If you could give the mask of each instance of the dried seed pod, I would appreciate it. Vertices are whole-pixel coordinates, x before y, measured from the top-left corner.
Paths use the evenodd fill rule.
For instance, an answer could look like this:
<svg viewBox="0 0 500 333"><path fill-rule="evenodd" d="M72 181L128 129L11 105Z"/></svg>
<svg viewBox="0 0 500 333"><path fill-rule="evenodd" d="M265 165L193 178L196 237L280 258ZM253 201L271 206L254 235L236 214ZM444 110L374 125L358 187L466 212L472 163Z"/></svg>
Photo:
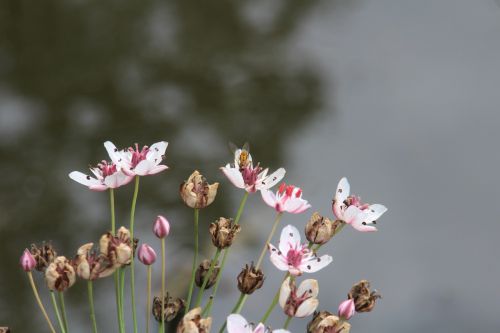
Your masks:
<svg viewBox="0 0 500 333"><path fill-rule="evenodd" d="M35 269L41 272L45 271L51 262L52 263L57 256L57 254L50 242L48 243L43 242L40 246L35 245L37 244L32 244L30 252L36 260L36 264Z"/></svg>
<svg viewBox="0 0 500 333"><path fill-rule="evenodd" d="M137 244L137 241L132 242L129 230L122 226L118 231L116 236L114 236L109 232L101 236L100 241L100 248L101 256L103 256L116 268L126 265L130 264L133 257L133 253Z"/></svg>
<svg viewBox="0 0 500 333"><path fill-rule="evenodd" d="M218 220L210 224L209 231L211 235L212 242L214 246L220 249L224 249L232 245L233 240L236 234L240 232L241 226L234 224L232 219L227 219L221 216Z"/></svg>
<svg viewBox="0 0 500 333"><path fill-rule="evenodd" d="M164 299L164 319L167 323L175 319L179 313L183 311L185 307L185 301L180 298L172 298L167 291L167 293ZM162 304L161 297L154 297L153 302L152 312L155 319L159 322L161 322Z"/></svg>
<svg viewBox="0 0 500 333"><path fill-rule="evenodd" d="M334 233L333 223L330 219L322 217L318 212L313 213L306 226L305 229L306 238L311 242L315 244L324 244L329 241L332 237Z"/></svg>
<svg viewBox="0 0 500 333"><path fill-rule="evenodd" d="M322 311L320 312L315 312L312 320L308 323L307 328L307 333L349 333L351 326L348 322L343 320L327 311Z"/></svg>
<svg viewBox="0 0 500 333"><path fill-rule="evenodd" d="M75 258L72 263L76 271L76 273L80 278L88 280L94 280L98 278L106 277L112 274L116 269L107 259L105 256L99 255L91 249L93 248L93 243L88 243L83 245L78 249L77 254Z"/></svg>
<svg viewBox="0 0 500 333"><path fill-rule="evenodd" d="M256 290L260 289L264 282L265 277L261 269L256 269L252 261L250 267L247 263L239 274L237 278L238 288L242 293L247 294L252 294Z"/></svg>
<svg viewBox="0 0 500 333"><path fill-rule="evenodd" d="M212 321L212 317L204 318L201 317L201 308L197 307L188 312L183 318L177 327L176 333L209 333L211 327Z"/></svg>
<svg viewBox="0 0 500 333"><path fill-rule="evenodd" d="M348 299L353 299L355 307L356 312L370 312L374 307L377 299L382 297L375 291L370 291L370 285L369 281L365 280L360 280L357 284L353 285L353 286L348 294Z"/></svg>
<svg viewBox="0 0 500 333"><path fill-rule="evenodd" d="M199 173L198 171L194 171L185 182L180 185L180 195L182 199L186 205L192 208L204 208L210 205L214 200L218 190L219 183L209 184L204 176Z"/></svg>
<svg viewBox="0 0 500 333"><path fill-rule="evenodd" d="M204 259L200 264L196 272L195 277L195 282L198 287L201 287L205 278L205 277L208 273L210 267L211 261ZM213 270L210 277L208 279L205 289L208 289L214 285L216 281L220 268L220 266L218 266L218 262L216 262Z"/></svg>
<svg viewBox="0 0 500 333"><path fill-rule="evenodd" d="M45 277L47 285L50 290L64 291L70 287L75 283L76 279L76 274L74 269L70 262L67 258L63 256L59 256L49 265L45 272Z"/></svg>

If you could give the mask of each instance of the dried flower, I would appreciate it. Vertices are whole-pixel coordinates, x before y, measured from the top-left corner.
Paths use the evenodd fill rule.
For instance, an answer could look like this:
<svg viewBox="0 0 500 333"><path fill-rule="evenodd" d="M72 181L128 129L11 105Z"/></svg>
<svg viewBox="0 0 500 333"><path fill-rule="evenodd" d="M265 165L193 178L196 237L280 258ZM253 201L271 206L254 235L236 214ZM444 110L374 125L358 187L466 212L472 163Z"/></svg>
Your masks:
<svg viewBox="0 0 500 333"><path fill-rule="evenodd" d="M170 229L170 225L168 221L164 216L160 215L158 215L156 220L153 226L153 232L157 237L161 239L169 235Z"/></svg>
<svg viewBox="0 0 500 333"><path fill-rule="evenodd" d="M196 272L195 278L195 282L198 287L202 287L204 279L208 273L211 263L211 261L204 259L200 264ZM218 266L218 262L216 262L213 270L212 271L211 275L208 279L205 289L208 289L215 284L220 268L220 266Z"/></svg>
<svg viewBox="0 0 500 333"><path fill-rule="evenodd" d="M261 269L256 269L252 261L250 267L247 263L239 274L237 278L238 288L242 293L247 294L252 294L256 290L260 289L264 282L264 275Z"/></svg>
<svg viewBox="0 0 500 333"><path fill-rule="evenodd" d="M295 284L295 280L291 280L288 276L281 286L279 297L279 303L286 315L293 317L306 317L312 314L316 309L319 304L317 297L319 292L319 286L317 280L309 279L304 280L297 289Z"/></svg>
<svg viewBox="0 0 500 333"><path fill-rule="evenodd" d="M348 299L353 299L355 307L356 312L370 312L374 307L377 299L381 298L381 295L376 292L378 291L370 291L370 285L369 281L365 280L360 280L357 284L353 285L348 295Z"/></svg>
<svg viewBox="0 0 500 333"><path fill-rule="evenodd" d="M205 177L195 170L189 177L185 182L180 185L180 194L182 199L186 205L192 208L204 208L210 205L214 200L218 190L219 183L214 183L210 185L207 181Z"/></svg>
<svg viewBox="0 0 500 333"><path fill-rule="evenodd" d="M332 237L335 231L335 224L331 220L320 215L318 212L313 213L306 226L305 229L306 238L311 242L315 244L324 244L329 241Z"/></svg>
<svg viewBox="0 0 500 333"><path fill-rule="evenodd" d="M230 333L289 333L289 331L282 329L275 330L271 331L266 328L264 324L260 323L256 326L252 325L253 324L247 322L245 318L239 314L232 314L227 317L227 332Z"/></svg>
<svg viewBox="0 0 500 333"><path fill-rule="evenodd" d="M297 276L302 274L303 272L312 273L317 271L327 266L333 260L331 256L325 255L319 257L312 251L308 248L307 244L301 244L301 240L299 232L294 226L289 225L282 229L279 245L279 249L274 247L272 244L268 244L270 252L270 260L279 270L288 271L293 275Z"/></svg>
<svg viewBox="0 0 500 333"><path fill-rule="evenodd" d="M36 244L32 244L30 252L36 260L36 264L35 269L38 271L43 272L48 266L57 256L57 254L50 243L46 243L44 242L39 248Z"/></svg>
<svg viewBox="0 0 500 333"><path fill-rule="evenodd" d="M28 249L25 249L20 259L20 264L23 270L27 272L28 272L32 271L35 267L36 265L36 261Z"/></svg>
<svg viewBox="0 0 500 333"><path fill-rule="evenodd" d="M375 226L377 220L387 211L386 207L380 204L366 204L361 202L360 198L354 195L350 195L350 185L345 177L339 181L332 205L333 211L337 219L341 220L350 225L359 231L366 232L378 231Z"/></svg>
<svg viewBox="0 0 500 333"><path fill-rule="evenodd" d="M355 311L355 305L353 299L349 299L344 301L339 305L338 312L338 316L344 320L348 320L354 315Z"/></svg>
<svg viewBox="0 0 500 333"><path fill-rule="evenodd" d="M240 231L241 227L234 224L232 219L228 219L221 217L215 222L210 224L209 231L211 235L212 242L214 246L220 249L224 249L232 245L233 240L236 234Z"/></svg>
<svg viewBox="0 0 500 333"><path fill-rule="evenodd" d="M45 272L45 277L47 285L50 290L64 291L70 287L74 284L76 280L76 276L75 271L71 263L66 257L62 256L57 256L54 261L50 264Z"/></svg>
<svg viewBox="0 0 500 333"><path fill-rule="evenodd" d="M307 328L307 333L349 333L351 326L348 322L341 319L327 311L322 311L320 312L315 312L313 319L308 323Z"/></svg>
<svg viewBox="0 0 500 333"><path fill-rule="evenodd" d="M100 250L102 255L115 267L119 267L130 264L133 256L133 246L135 246L135 242L133 243L131 239L129 230L122 226L118 231L117 236L113 236L111 233L107 233L102 236L100 240Z"/></svg>
<svg viewBox="0 0 500 333"><path fill-rule="evenodd" d="M136 142L135 147L130 147L126 150L118 150L112 142L106 141L104 145L112 161L127 175L132 177L139 176L154 175L169 168L165 165L159 164L163 161L168 144L166 141L155 142L151 147L145 146L139 151L139 146Z"/></svg>
<svg viewBox="0 0 500 333"><path fill-rule="evenodd" d="M183 318L179 324L176 331L178 333L209 333L211 327L212 321L212 317L204 318L201 317L201 308L197 307L189 311Z"/></svg>
<svg viewBox="0 0 500 333"><path fill-rule="evenodd" d="M116 164L108 162L104 160L100 163L98 163L96 167L91 167L90 170L96 178L78 171L74 171L69 174L69 177L73 180L83 185L87 186L90 190L97 191L104 191L111 188L113 189L127 184L134 178L127 175L120 171Z"/></svg>
<svg viewBox="0 0 500 333"><path fill-rule="evenodd" d="M175 319L179 313L183 311L185 307L185 301L180 298L172 298L167 291L164 300L164 319L167 323ZM161 322L162 304L161 297L154 297L153 302L152 312L155 319L159 322Z"/></svg>
<svg viewBox="0 0 500 333"><path fill-rule="evenodd" d="M261 195L264 201L268 206L273 207L276 211L280 213L285 212L296 214L302 213L306 210L311 207L307 200L302 199L302 190L298 187L293 186L295 185L288 185L288 186L284 183L282 183L275 195L271 190L261 190Z"/></svg>
<svg viewBox="0 0 500 333"><path fill-rule="evenodd" d="M145 265L149 265L153 264L156 260L156 253L152 247L147 244L143 244L139 247L138 252L138 257L139 261Z"/></svg>
<svg viewBox="0 0 500 333"><path fill-rule="evenodd" d="M106 257L99 255L94 251L92 250L93 246L93 243L88 243L83 245L78 249L76 258L73 261L73 265L75 268L78 276L83 279L90 280L94 280L98 278L106 277L110 275L115 271L115 267L108 261Z"/></svg>

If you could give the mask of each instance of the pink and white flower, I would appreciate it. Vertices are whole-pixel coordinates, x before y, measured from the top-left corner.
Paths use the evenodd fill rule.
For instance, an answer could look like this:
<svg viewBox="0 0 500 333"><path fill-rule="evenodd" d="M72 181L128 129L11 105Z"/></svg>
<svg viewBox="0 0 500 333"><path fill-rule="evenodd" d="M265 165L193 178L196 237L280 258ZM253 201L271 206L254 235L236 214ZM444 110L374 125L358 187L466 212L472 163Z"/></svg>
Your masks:
<svg viewBox="0 0 500 333"><path fill-rule="evenodd" d="M230 181L237 187L245 190L250 193L253 193L260 190L265 190L270 188L277 184L284 176L286 172L283 167L268 175L269 168L263 169L258 163L254 168L251 154L245 149L237 149L235 152L234 164L232 166L229 162L225 167L220 168Z"/></svg>
<svg viewBox="0 0 500 333"><path fill-rule="evenodd" d="M269 333L270 331L266 328L264 324L260 323L256 326L249 323L247 321L244 317L239 314L232 314L227 317L227 332L230 333ZM289 333L289 331L282 329L274 330L273 329L272 333Z"/></svg>
<svg viewBox="0 0 500 333"><path fill-rule="evenodd" d="M350 185L345 177L339 181L332 205L333 211L337 219L341 220L358 230L364 232L373 232L378 230L375 226L376 222L387 210L386 206L379 204L370 204L362 203L359 196L350 195Z"/></svg>
<svg viewBox="0 0 500 333"><path fill-rule="evenodd" d="M319 257L305 244L301 244L301 240L299 232L294 226L288 225L282 230L278 249L271 244L267 244L270 252L270 260L279 270L286 271L295 276L300 276L303 272L310 273L317 272L332 262L332 257L328 255L324 255Z"/></svg>
<svg viewBox="0 0 500 333"><path fill-rule="evenodd" d="M314 313L319 304L317 297L319 293L319 286L317 280L313 279L306 279L297 288L294 280L290 281L290 277L287 277L281 287L279 297L279 303L287 316L301 318L306 317Z"/></svg>
<svg viewBox="0 0 500 333"><path fill-rule="evenodd" d="M293 186L295 185L288 185L288 186L284 183L282 183L279 188L275 195L271 190L262 190L261 193L262 197L266 204L275 209L278 213L287 212L297 214L301 213L311 207L307 200L302 199L302 190L298 187Z"/></svg>
<svg viewBox="0 0 500 333"><path fill-rule="evenodd" d="M118 150L112 142L106 141L104 145L112 161L121 168L124 173L130 176L143 176L156 174L169 168L166 165L160 164L163 160L169 142L162 141L155 143L150 147L144 146L140 150L138 144L135 144L135 148L131 147L125 150Z"/></svg>
<svg viewBox="0 0 500 333"><path fill-rule="evenodd" d="M69 174L69 177L73 180L83 185L87 186L90 190L97 191L104 191L108 189L114 189L127 184L134 178L127 175L120 171L116 164L108 162L104 160L95 167L91 167L90 170L95 177L83 173L78 171L74 171Z"/></svg>

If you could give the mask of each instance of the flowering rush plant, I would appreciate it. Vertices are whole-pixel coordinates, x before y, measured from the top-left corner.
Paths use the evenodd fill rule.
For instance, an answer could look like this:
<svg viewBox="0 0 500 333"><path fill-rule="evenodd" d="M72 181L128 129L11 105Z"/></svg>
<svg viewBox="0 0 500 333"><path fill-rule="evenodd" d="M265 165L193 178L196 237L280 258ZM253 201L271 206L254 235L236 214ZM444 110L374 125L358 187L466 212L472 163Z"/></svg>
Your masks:
<svg viewBox="0 0 500 333"><path fill-rule="evenodd" d="M116 318L118 333L133 332L167 331L167 327L175 328L177 333L208 333L212 328L212 311L217 301L217 292L232 245L245 226L241 222L248 196L260 192L264 204L275 210L276 216L256 261L244 264L241 271L234 279L240 295L218 332L245 333L286 332L293 318L308 318L307 331L311 333L348 333L351 327L350 320L356 313L372 311L380 294L370 290L370 284L366 279L354 284L344 300L340 300L337 311L319 311L319 282L310 276L332 265L332 255L319 253L323 245L332 240L347 224L361 232L375 232L376 222L387 209L382 205L362 203L360 197L350 194L350 185L345 177L340 180L333 196L332 217L325 217L316 212L309 217L302 233L296 226L286 225L281 230L279 240L273 240L283 216L289 214L303 214L312 208L299 186L283 184L286 169L280 168L273 172L254 163L247 144L234 150L234 160L220 168L231 184L243 190L243 197L234 217L220 217L206 228L214 248L213 257L199 261L198 244L200 211L211 205L216 198L219 183L210 184L200 172L194 171L179 187L180 198L193 213L193 259L187 294L172 287L167 291L166 271L168 238L174 236L175 221L170 222L165 216L169 212L161 212L151 223L150 231L159 239L153 244L142 243L134 232L135 215L140 179L145 176L156 175L168 169L164 162L168 143L161 141L141 148L137 145L121 150L108 140L103 144L110 158L90 167L90 173L75 171L68 174L71 179L93 191L109 193L110 209L110 226L103 226L103 234L96 243L88 242L76 247L75 253L65 256L58 254L51 243L34 244L21 255L20 264L27 275L37 303L51 333L68 333L73 329L68 319L63 295L78 281L86 281L88 294L89 331L97 333L99 325L96 319L93 293L94 287L102 288L98 281L106 278L113 279L116 305L115 309L102 309L111 311ZM245 318L242 314L247 298L263 286L265 279L262 264L267 255L274 268L265 274L283 274L282 284L275 286L276 294L260 318ZM133 182L134 187L128 226L116 226L114 191ZM52 311L48 311L40 298L33 270L41 272L51 300ZM135 293L135 270L147 270L146 295ZM270 329L269 316L279 303L283 313L283 323L273 324L277 329ZM160 272L154 279L160 279L161 291L152 298L151 285L154 264L160 267ZM146 298L146 309L137 310L136 301L139 296ZM138 316L145 316L145 327L138 327Z"/></svg>

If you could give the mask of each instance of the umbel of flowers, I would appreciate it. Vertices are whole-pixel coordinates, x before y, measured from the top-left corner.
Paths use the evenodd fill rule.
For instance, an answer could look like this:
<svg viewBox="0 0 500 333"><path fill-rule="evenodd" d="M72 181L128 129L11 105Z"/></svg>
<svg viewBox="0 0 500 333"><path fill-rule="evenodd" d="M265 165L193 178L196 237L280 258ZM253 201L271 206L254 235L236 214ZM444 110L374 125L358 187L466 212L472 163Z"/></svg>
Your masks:
<svg viewBox="0 0 500 333"><path fill-rule="evenodd" d="M190 283L186 293L166 283L166 270L171 256L167 250L168 238L175 235L167 218L160 214L150 222L151 231L158 240L158 244L141 243L134 233L135 214L141 177L158 174L168 169L163 163L168 143L161 141L141 148L136 144L129 148L119 149L108 140L103 144L109 157L91 167L89 173L74 171L69 174L70 178L94 191L109 193L110 226L102 226L103 233L96 243L87 241L75 248L75 252L66 256L58 254L51 243L34 244L24 251L20 259L20 265L27 274L36 301L50 332L70 333L72 327L68 320L64 296L79 279L86 282L89 307L90 329L94 333L100 331L95 311L107 311L107 317L116 316L116 331L120 333L131 332L149 332L154 329L161 333L166 331L166 323L176 321L176 333L208 333L213 327L212 310L216 303L218 290L232 245L246 228L241 223L248 196L253 193L260 192L263 203L275 211L274 223L270 224L269 233L254 261L244 264L240 273L232 277L240 295L218 332L235 333L286 333L291 320L311 317L306 327L309 333L348 333L351 327L350 321L354 314L372 311L381 294L370 289L370 284L366 279L356 283L347 294L347 299L340 301L336 313L319 310L320 303L319 282L310 276L331 265L333 258L328 254L319 254L323 246L334 239L347 224L362 232L375 232L378 219L388 210L383 205L363 203L359 197L350 193L350 185L345 177L340 180L333 196L332 209L333 217L323 216L316 212L304 220L305 226L303 236L296 226L288 225L281 229L279 241L273 240L283 217L289 214L303 214L312 206L303 196L303 190L298 186L282 183L272 192L271 187L280 183L285 175L285 168L280 168L269 174L269 169L254 161L247 144L240 148L234 148L233 162L220 168L222 172L235 187L243 190L243 196L234 216L221 217L202 229L209 231L202 236L212 240L213 256L199 261L199 231L200 211L209 207L217 197L219 182L210 183L197 169L179 186L180 198L193 213L193 257L191 275L184 278ZM265 283L267 274L280 274L284 275L280 285L270 286L275 292L261 318L253 318L249 321L241 315L247 298L261 289ZM134 183L128 227L116 228L114 191L132 182ZM94 288L106 288L98 281L105 278L113 279L116 309L98 308L94 305ZM135 291L134 264L138 261L147 273L146 308L137 312L136 296L144 297ZM54 310L48 313L39 294L33 270L41 272ZM284 328L272 330L268 325L270 315L279 303L282 310L284 322L272 325ZM160 279L161 291L152 297L151 286L153 279ZM272 268L265 275L262 265L267 254ZM145 316L145 327L139 327L137 316ZM131 284L125 286L126 274ZM156 328L151 325L152 319L156 320ZM169 267L177 272L183 270Z"/></svg>

